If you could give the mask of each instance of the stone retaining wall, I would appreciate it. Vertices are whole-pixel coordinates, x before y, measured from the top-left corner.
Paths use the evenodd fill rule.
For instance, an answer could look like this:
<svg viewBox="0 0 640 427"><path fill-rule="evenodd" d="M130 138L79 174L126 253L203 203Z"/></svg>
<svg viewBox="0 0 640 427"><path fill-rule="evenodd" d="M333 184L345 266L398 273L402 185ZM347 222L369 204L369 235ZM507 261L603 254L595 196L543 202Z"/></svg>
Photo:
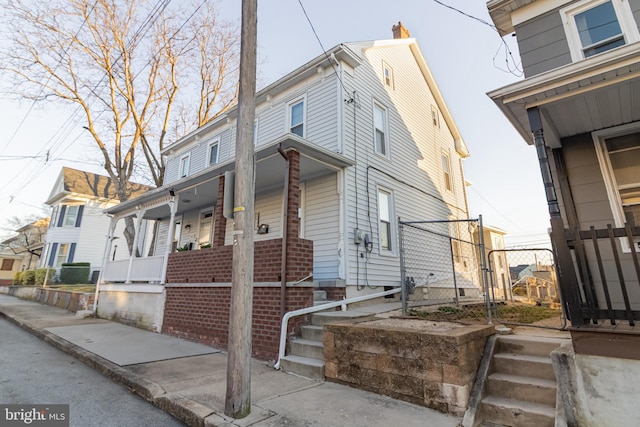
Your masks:
<svg viewBox="0 0 640 427"><path fill-rule="evenodd" d="M494 333L494 327L485 325L471 326L438 323L419 319L372 319L363 321L333 323L324 326L324 341L325 375L327 380L386 395L459 416L464 414L487 338Z"/></svg>
<svg viewBox="0 0 640 427"><path fill-rule="evenodd" d="M69 291L65 290L57 290L54 288L44 288L32 286L10 286L2 288L2 292L12 296L45 304L65 309L74 312L92 309L94 298L94 293Z"/></svg>

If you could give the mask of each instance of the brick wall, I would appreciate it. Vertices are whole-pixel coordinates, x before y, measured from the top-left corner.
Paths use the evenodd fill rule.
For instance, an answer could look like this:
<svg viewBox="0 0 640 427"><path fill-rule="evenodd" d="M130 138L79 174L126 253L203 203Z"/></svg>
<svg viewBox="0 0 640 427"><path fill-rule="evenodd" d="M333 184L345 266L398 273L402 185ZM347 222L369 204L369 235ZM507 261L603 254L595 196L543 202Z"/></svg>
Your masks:
<svg viewBox="0 0 640 427"><path fill-rule="evenodd" d="M191 251L176 252L169 254L167 273L167 283L231 283L233 246L223 246ZM254 255L254 282L281 282L281 258L282 238L263 241L255 242ZM290 282L299 280L313 272L313 241L296 238L289 246L290 262L287 267L287 276L286 280Z"/></svg>
<svg viewBox="0 0 640 427"><path fill-rule="evenodd" d="M231 297L231 286L206 286L190 287L186 286L174 287L166 287L167 293L163 325L163 333L225 349L227 349L229 313ZM264 360L276 360L278 352L281 320L280 297L280 287L274 286L254 287L253 298L252 343L252 352L254 356ZM313 305L313 287L289 287L286 294L287 312ZM289 334L298 333L300 325L307 320L302 316L289 322Z"/></svg>

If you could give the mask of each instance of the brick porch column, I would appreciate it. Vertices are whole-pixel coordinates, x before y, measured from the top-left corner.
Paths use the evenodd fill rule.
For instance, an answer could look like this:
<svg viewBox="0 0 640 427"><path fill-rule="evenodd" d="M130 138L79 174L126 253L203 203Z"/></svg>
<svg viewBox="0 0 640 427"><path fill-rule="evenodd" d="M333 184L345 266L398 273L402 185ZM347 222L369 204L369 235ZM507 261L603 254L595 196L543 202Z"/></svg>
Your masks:
<svg viewBox="0 0 640 427"><path fill-rule="evenodd" d="M298 216L298 212L300 205L300 154L296 151L292 150L287 152L289 163L288 190L287 223L287 277L287 281L299 279L298 277L291 277L290 271L292 270L293 264L292 256L294 255L294 243L299 239L300 221Z"/></svg>
<svg viewBox="0 0 640 427"><path fill-rule="evenodd" d="M220 247L225 245L226 218L223 215L224 188L225 180L225 176L220 176L219 180L218 195L218 199L217 204L215 209L214 230L214 234L212 246L215 247Z"/></svg>

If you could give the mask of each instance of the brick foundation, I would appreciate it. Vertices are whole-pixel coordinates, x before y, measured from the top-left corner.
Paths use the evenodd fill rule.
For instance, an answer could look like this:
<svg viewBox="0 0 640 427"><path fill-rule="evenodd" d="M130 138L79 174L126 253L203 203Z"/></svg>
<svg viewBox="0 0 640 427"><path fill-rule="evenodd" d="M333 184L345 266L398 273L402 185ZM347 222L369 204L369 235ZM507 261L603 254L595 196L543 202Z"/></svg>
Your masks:
<svg viewBox="0 0 640 427"><path fill-rule="evenodd" d="M167 293L162 332L175 336L225 349L227 348L229 315L231 295L231 286L166 286ZM263 360L276 360L278 353L281 320L280 303L280 286L255 286L253 294L252 351L254 356ZM313 287L288 287L286 300L288 312L313 305ZM288 334L299 334L300 325L308 321L308 316L301 316L289 322Z"/></svg>

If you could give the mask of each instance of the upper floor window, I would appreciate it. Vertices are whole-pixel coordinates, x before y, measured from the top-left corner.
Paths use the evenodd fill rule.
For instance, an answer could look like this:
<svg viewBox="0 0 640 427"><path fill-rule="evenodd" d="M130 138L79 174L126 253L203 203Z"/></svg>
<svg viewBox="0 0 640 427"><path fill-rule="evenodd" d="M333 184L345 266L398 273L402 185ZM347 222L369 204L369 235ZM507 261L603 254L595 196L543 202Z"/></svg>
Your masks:
<svg viewBox="0 0 640 427"><path fill-rule="evenodd" d="M442 155L442 166L444 186L447 191L452 191L453 185L452 187L452 183L451 168L450 159L447 153L443 152Z"/></svg>
<svg viewBox="0 0 640 427"><path fill-rule="evenodd" d="M290 110L290 121L289 132L297 135L304 138L305 129L304 128L305 117L304 106L304 99L300 99L291 103L289 106Z"/></svg>
<svg viewBox="0 0 640 427"><path fill-rule="evenodd" d="M215 141L209 144L208 154L209 160L209 165L213 165L218 163L219 159L219 140L215 140ZM182 175L185 176L187 175Z"/></svg>
<svg viewBox="0 0 640 427"><path fill-rule="evenodd" d="M184 177L188 176L190 163L190 155L188 154L180 158L180 178L184 178Z"/></svg>
<svg viewBox="0 0 640 427"><path fill-rule="evenodd" d="M384 84L388 87L392 89L394 88L394 85L393 70L389 65L384 62L383 63L383 76Z"/></svg>
<svg viewBox="0 0 640 427"><path fill-rule="evenodd" d="M609 50L640 40L639 34L631 10L627 1L617 0L586 0L561 9L566 33L573 61L578 61Z"/></svg>
<svg viewBox="0 0 640 427"><path fill-rule="evenodd" d="M57 217L57 227L79 227L81 223L84 205L61 205L58 210Z"/></svg>
<svg viewBox="0 0 640 427"><path fill-rule="evenodd" d="M387 119L387 110L379 104L374 102L373 111L374 133L375 131L375 152L382 155L388 156L388 142Z"/></svg>

